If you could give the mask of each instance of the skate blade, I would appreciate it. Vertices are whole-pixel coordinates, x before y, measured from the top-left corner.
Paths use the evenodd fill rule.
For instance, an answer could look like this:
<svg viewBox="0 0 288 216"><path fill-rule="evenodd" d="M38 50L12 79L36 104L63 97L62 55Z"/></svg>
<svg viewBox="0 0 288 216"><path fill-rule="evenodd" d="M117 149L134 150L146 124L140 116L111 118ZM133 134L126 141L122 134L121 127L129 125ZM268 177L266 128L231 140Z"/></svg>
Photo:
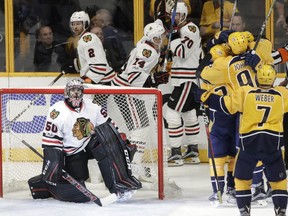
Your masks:
<svg viewBox="0 0 288 216"><path fill-rule="evenodd" d="M258 200L251 202L251 206L252 205L256 207L266 207L268 204L266 200L267 199L260 199L262 200Z"/></svg>
<svg viewBox="0 0 288 216"><path fill-rule="evenodd" d="M184 164L183 160L172 160L168 162L168 167L172 167L183 166Z"/></svg>
<svg viewBox="0 0 288 216"><path fill-rule="evenodd" d="M200 159L197 157L193 158L188 158L184 159L184 164L199 164L200 163Z"/></svg>

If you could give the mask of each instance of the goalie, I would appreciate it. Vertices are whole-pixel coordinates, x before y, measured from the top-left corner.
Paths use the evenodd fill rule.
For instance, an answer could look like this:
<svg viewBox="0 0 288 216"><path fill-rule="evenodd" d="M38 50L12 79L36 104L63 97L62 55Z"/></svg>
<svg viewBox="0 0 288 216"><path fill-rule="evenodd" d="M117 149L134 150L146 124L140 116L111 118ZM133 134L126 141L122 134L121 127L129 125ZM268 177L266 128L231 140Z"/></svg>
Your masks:
<svg viewBox="0 0 288 216"><path fill-rule="evenodd" d="M50 107L42 137L42 144L44 155L42 174L31 178L28 182L33 199L43 199L51 197L62 201L79 202L88 202L91 200L86 195L62 177L63 169L81 184L85 187L85 182L89 177L88 160L94 158L97 160L104 182L110 193L116 193L118 198L122 200L131 196L135 190L141 188L141 183L132 175L131 170L130 161L133 156L132 152L119 133L108 118L107 114L100 106L93 104L91 99L83 98L83 93L84 89L81 81L77 80L73 80L68 82L65 88L65 100L56 103Z"/></svg>

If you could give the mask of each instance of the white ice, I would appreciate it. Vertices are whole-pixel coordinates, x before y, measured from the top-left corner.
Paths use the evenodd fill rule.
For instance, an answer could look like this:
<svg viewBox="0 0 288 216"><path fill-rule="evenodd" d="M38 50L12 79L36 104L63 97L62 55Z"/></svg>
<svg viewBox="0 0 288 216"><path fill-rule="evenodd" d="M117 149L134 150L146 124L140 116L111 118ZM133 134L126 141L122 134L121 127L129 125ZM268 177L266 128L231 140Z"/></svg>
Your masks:
<svg viewBox="0 0 288 216"><path fill-rule="evenodd" d="M207 163L196 165L185 165L181 167L169 167L170 179L175 181L182 189L181 194L176 197L167 198L163 200L158 200L156 193L139 190L132 199L124 202L112 204L104 207L100 207L93 203L78 204L74 203L61 202L53 199L41 200L33 200L28 190L20 192L6 194L0 201L0 216L87 216L142 216L227 216L235 216L239 215L236 205L226 203L216 208L211 206L208 198L211 193L211 187L209 177L209 168ZM252 206L251 215L256 216L273 216L274 214L272 202L268 202L268 206L264 207ZM99 197L106 195L101 192L99 190ZM97 196L97 190L93 191ZM227 199L225 194L223 200Z"/></svg>

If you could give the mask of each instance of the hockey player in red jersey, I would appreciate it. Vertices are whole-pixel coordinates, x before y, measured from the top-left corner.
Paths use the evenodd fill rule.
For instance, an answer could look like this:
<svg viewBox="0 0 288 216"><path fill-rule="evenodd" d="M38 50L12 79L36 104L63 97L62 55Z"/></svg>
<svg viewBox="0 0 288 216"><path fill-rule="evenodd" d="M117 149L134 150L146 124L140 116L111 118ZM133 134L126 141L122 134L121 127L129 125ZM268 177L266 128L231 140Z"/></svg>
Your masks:
<svg viewBox="0 0 288 216"><path fill-rule="evenodd" d="M78 69L80 73L80 77L85 81L95 84L99 84L110 85L110 83L116 74L111 67L110 67L106 58L106 54L103 47L101 40L93 33L89 32L90 19L87 13L83 11L78 11L73 13L70 19L70 27L73 32L80 37L77 47L78 58L76 63L75 61L75 65Z"/></svg>
<svg viewBox="0 0 288 216"><path fill-rule="evenodd" d="M42 144L44 155L42 174L29 179L29 184L33 198L44 198L53 197L61 201L80 202L87 202L91 200L78 190L66 180L62 178L62 169L67 172L81 184L85 187L85 182L89 177L88 160L94 158L97 160L104 182L110 193L116 193L119 197L132 195L133 191L141 188L141 184L137 179L132 176L129 161L124 155L125 150L129 152L120 136L111 123L104 109L100 106L93 103L91 99L83 98L84 88L81 81L77 80L72 80L65 86L65 100L57 102L50 107L45 126L43 131Z"/></svg>
<svg viewBox="0 0 288 216"><path fill-rule="evenodd" d="M213 94L209 91L204 91L198 88L195 92L196 98L200 99L211 108L223 113L228 114L240 113L239 134L239 149L236 158L234 174L235 178L236 194L237 205L241 216L250 216L251 206L251 185L253 176L253 172L259 160L262 161L267 171L267 177L272 189L272 198L274 206L275 216L285 216L287 204L287 188L286 173L281 148L283 145L283 127L282 123L284 113L288 113L288 90L281 86L272 87L276 77L276 72L271 65L265 65L257 71L257 79L258 87L252 87L248 85L240 87L230 95L224 96L220 96Z"/></svg>
<svg viewBox="0 0 288 216"><path fill-rule="evenodd" d="M175 166L184 165L183 161L189 163L199 163L198 138L200 130L200 126L198 120L197 111L201 105L193 100L193 98L189 98L191 95L192 89L197 87L196 76L196 70L199 64L200 57L202 53L200 32L198 27L193 23L186 20L188 13L187 5L183 2L177 2L175 21L177 32L173 33L173 40L171 41L172 61L170 82L173 88L172 92L168 100L167 109L164 115L168 125L169 143L171 147L171 153L168 159L169 166ZM182 155L181 147L183 146L187 148L186 152ZM184 134L186 135L185 140L184 139Z"/></svg>

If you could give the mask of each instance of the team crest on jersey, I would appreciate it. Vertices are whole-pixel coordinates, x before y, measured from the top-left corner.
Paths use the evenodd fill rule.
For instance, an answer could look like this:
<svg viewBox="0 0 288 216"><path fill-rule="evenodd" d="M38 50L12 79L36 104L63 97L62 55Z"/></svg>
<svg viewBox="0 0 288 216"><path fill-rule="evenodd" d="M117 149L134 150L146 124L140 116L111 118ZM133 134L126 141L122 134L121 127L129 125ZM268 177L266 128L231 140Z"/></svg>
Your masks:
<svg viewBox="0 0 288 216"><path fill-rule="evenodd" d="M76 121L73 126L72 130L73 136L80 140L84 138L89 137L91 135L91 131L95 128L94 127L93 123L90 122L90 119L87 119L83 117L79 117L81 118L77 118Z"/></svg>
<svg viewBox="0 0 288 216"><path fill-rule="evenodd" d="M50 118L52 119L56 119L60 113L60 112L55 110L54 108L50 113Z"/></svg>
<svg viewBox="0 0 288 216"><path fill-rule="evenodd" d="M90 35L85 35L83 38L84 42L86 42L86 43L92 40L92 36Z"/></svg>
<svg viewBox="0 0 288 216"><path fill-rule="evenodd" d="M188 28L191 32L195 33L196 31L196 27L191 25L189 25Z"/></svg>
<svg viewBox="0 0 288 216"><path fill-rule="evenodd" d="M142 54L144 57L149 58L151 56L152 52L152 51L147 49L143 49Z"/></svg>

